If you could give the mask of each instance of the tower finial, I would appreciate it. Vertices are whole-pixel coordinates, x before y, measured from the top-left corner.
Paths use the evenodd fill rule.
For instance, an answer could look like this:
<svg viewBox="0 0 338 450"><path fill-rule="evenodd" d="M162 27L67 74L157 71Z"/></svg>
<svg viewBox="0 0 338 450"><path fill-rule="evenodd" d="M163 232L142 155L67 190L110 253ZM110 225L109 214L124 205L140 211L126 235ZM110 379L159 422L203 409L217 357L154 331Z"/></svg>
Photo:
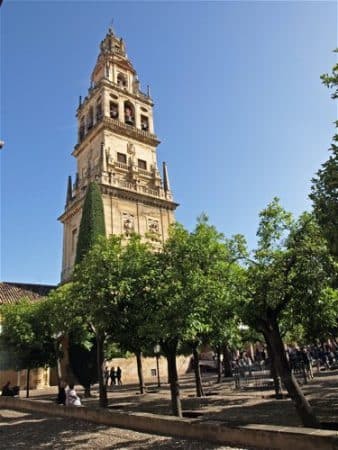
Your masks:
<svg viewBox="0 0 338 450"><path fill-rule="evenodd" d="M72 179L70 175L68 178L67 194L66 197L66 205L68 205L72 199Z"/></svg>
<svg viewBox="0 0 338 450"><path fill-rule="evenodd" d="M114 34L114 27L113 29L114 22L114 18L112 18L109 24L109 27L108 32Z"/></svg>
<svg viewBox="0 0 338 450"><path fill-rule="evenodd" d="M169 180L168 171L167 167L166 162L163 162L163 183L164 191L166 192L170 191L170 185Z"/></svg>

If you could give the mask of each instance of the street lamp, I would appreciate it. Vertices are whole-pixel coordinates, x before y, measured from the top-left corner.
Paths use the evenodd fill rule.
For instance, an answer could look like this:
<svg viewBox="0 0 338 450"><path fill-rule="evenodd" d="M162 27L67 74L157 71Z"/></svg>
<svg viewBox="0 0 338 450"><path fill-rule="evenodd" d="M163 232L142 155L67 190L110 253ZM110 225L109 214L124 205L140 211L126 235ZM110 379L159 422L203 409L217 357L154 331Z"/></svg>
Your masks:
<svg viewBox="0 0 338 450"><path fill-rule="evenodd" d="M158 387L161 387L160 380L159 364L159 360L161 348L159 344L156 344L154 347L154 351L156 358L157 376L157 381Z"/></svg>

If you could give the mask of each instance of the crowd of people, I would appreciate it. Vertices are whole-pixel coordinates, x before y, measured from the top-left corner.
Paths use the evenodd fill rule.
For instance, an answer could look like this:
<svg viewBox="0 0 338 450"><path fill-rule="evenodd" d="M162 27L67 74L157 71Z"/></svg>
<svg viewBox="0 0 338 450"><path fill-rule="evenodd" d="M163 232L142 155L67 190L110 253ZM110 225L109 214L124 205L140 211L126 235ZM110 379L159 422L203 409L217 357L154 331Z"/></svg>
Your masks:
<svg viewBox="0 0 338 450"><path fill-rule="evenodd" d="M122 369L118 366L116 369L113 365L110 369L107 365L104 370L104 378L106 386L113 386L117 385L121 386L122 384Z"/></svg>
<svg viewBox="0 0 338 450"><path fill-rule="evenodd" d="M304 366L309 375L310 378L313 378L313 367L316 367L318 371L323 370L329 370L338 367L338 347L327 344L323 344L321 345L312 345L300 347L296 346L288 346L286 349L286 353L291 369L296 370ZM233 370L240 369L250 370L254 366L269 367L270 362L268 353L264 347L259 347L255 352L251 352L251 356L248 352L243 351L233 355L231 363Z"/></svg>

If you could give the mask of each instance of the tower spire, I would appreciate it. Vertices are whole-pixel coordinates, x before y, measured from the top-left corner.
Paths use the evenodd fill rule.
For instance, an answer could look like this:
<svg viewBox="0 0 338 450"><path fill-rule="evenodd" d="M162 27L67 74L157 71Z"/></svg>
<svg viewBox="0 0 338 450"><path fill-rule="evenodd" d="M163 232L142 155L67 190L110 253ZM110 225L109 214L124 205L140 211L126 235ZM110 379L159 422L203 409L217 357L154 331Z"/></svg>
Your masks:
<svg viewBox="0 0 338 450"><path fill-rule="evenodd" d="M68 176L67 194L66 197L66 205L68 205L72 199L72 177L70 176Z"/></svg>
<svg viewBox="0 0 338 450"><path fill-rule="evenodd" d="M163 183L164 191L167 192L171 190L170 187L168 172L167 166L165 161L164 163L163 161Z"/></svg>

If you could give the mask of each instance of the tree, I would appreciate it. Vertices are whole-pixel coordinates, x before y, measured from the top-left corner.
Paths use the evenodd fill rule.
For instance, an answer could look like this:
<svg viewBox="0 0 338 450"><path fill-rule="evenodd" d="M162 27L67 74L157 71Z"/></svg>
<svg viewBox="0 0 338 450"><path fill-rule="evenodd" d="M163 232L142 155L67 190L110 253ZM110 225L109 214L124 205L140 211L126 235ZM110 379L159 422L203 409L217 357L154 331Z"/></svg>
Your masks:
<svg viewBox="0 0 338 450"><path fill-rule="evenodd" d="M324 289L329 286L332 269L332 262L329 256L326 244L313 217L308 214L303 214L297 222L293 221L291 215L280 206L278 199L274 199L260 214L261 219L258 230L258 247L254 252L254 258L247 264L246 301L238 308L244 321L263 334L278 372L289 394L293 401L304 426L318 427L319 423L309 403L301 391L288 363L280 331L280 320L286 310L299 311L299 317L306 317L311 311L314 315Z"/></svg>
<svg viewBox="0 0 338 450"><path fill-rule="evenodd" d="M58 356L51 333L50 328L46 327L42 319L43 315L43 300L33 303L26 299L21 299L23 300L16 304L4 305L1 310L2 320L2 332L1 339L4 343L16 355L17 366L23 369L27 369L26 396L29 397L29 381L31 369L49 365L54 365Z"/></svg>
<svg viewBox="0 0 338 450"><path fill-rule="evenodd" d="M87 189L86 196L84 201L76 251L75 267L81 262L84 257L97 241L100 236L105 236L105 227L103 206L101 194L98 186L95 182L91 182ZM79 382L84 386L86 396L90 396L90 386L98 380L97 366L96 339L91 333L90 329L86 329L87 339L84 343L78 342L76 336L82 327L76 329L75 336L73 332L69 334L69 357L70 365Z"/></svg>
<svg viewBox="0 0 338 450"><path fill-rule="evenodd" d="M92 247L96 242L99 236L105 236L105 228L103 204L101 194L98 186L95 182L91 182L88 187L83 207L81 220L78 237L75 264L79 264L85 255Z"/></svg>
<svg viewBox="0 0 338 450"><path fill-rule="evenodd" d="M182 416L179 383L176 364L176 356L182 344L189 343L193 352L197 395L203 395L203 390L199 368L199 361L198 346L210 330L211 325L208 316L215 300L227 298L227 284L224 280L229 278L229 250L222 235L213 227L209 225L205 217L201 217L194 231L190 234L181 224L175 223L171 228L168 240L164 244L163 251L154 255L156 262L147 286L146 299L147 315L153 320L144 333L160 343L162 350L168 361L168 371L170 386L173 415Z"/></svg>
<svg viewBox="0 0 338 450"><path fill-rule="evenodd" d="M91 331L95 336L97 355L97 370L99 382L100 400L100 406L107 407L107 393L103 375L104 349L105 344L110 332L118 327L119 316L118 305L120 297L121 273L120 262L122 247L120 238L113 235L108 239L104 237L99 237L94 245L85 255L81 261L75 268L73 278L72 298L80 316L84 317Z"/></svg>
<svg viewBox="0 0 338 450"><path fill-rule="evenodd" d="M41 302L40 309L41 313L39 318L41 327L50 333L50 338L54 340L54 344L56 349L57 359L57 370L58 384L60 389L60 382L63 376L61 369L61 358L65 352L64 344L65 346L66 337L77 329L81 330L81 333L75 334L79 343L84 341L83 321L80 316L78 316L71 298L72 283L70 282L59 286L58 288L51 291L45 299Z"/></svg>
<svg viewBox="0 0 338 450"><path fill-rule="evenodd" d="M322 342L330 338L335 340L337 335L338 313L338 290L328 287L323 289L316 304L316 310L307 312L300 308L287 309L283 315L283 320L281 326L282 330L291 341L296 341L300 343L316 343L318 340Z"/></svg>
<svg viewBox="0 0 338 450"><path fill-rule="evenodd" d="M198 219L195 230L189 235L191 251L189 257L193 263L192 269L198 276L194 278L194 283L185 289L187 295L191 294L188 303L192 306L188 317L186 337L190 343L193 353L197 396L203 396L202 382L199 367L199 360L198 345L213 335L214 339L221 334L228 337L228 342L234 337L232 323L235 319L234 304L240 300L240 276L241 270L237 263L238 259L243 256L244 241L242 236L237 235L228 240L213 226L209 224L207 216L202 214ZM223 350L227 343L223 341Z"/></svg>
<svg viewBox="0 0 338 450"><path fill-rule="evenodd" d="M334 134L333 141L330 149L331 155L318 172L316 177L312 179L312 185L310 197L313 202L314 213L325 237L327 239L330 250L333 256L338 260L338 144L338 134ZM333 68L331 75L325 74L321 76L323 84L330 88L335 88L331 98L338 99L338 63ZM338 128L338 120L334 123ZM338 48L334 51L338 52Z"/></svg>
<svg viewBox="0 0 338 450"><path fill-rule="evenodd" d="M145 327L145 323L149 322L149 318L145 313L145 295L151 274L152 266L154 262L154 257L151 248L148 244L142 243L140 235L133 234L122 251L121 258L121 295L118 308L119 312L119 321L118 325L112 332L112 337L118 341L120 345L124 350L133 352L136 356L140 391L142 395L145 390L145 386L142 365L142 354L144 350L151 353L156 342L151 342L151 338L148 334L143 335L142 331Z"/></svg>

